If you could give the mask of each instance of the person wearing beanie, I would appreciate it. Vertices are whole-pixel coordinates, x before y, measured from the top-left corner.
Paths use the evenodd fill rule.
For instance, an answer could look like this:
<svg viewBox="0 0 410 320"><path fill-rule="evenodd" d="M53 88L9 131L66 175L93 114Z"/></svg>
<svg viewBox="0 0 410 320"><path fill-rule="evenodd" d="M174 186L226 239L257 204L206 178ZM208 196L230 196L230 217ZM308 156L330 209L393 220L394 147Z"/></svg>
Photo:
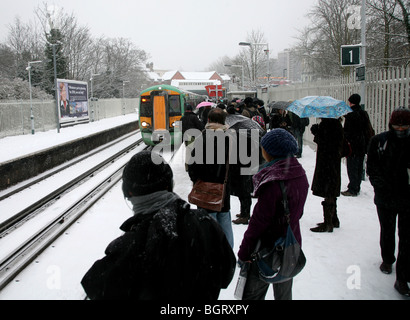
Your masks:
<svg viewBox="0 0 410 320"><path fill-rule="evenodd" d="M255 206L247 229L244 235L238 254L240 264L251 263L243 295L243 300L263 300L270 285L260 280L257 265L251 262L251 257L259 240L261 240L261 248L272 248L278 238L285 236L287 229L287 225L284 218L283 197L279 181L284 181L290 210L290 225L297 241L302 243L299 221L302 216L308 192L309 186L305 171L294 155L297 151L297 142L291 134L283 129L275 129L268 132L262 139L261 144L262 154L266 162L253 178L254 190L254 195L258 200ZM273 285L275 300L291 300L293 279L286 282Z"/></svg>
<svg viewBox="0 0 410 320"><path fill-rule="evenodd" d="M374 202L376 206L380 224L380 242L382 262L379 269L386 274L392 274L392 266L396 261L396 279L394 287L401 295L410 296L410 289L408 285L410 281L410 109L401 107L392 112L389 123L389 130L373 137L370 142L367 160L367 173L374 190ZM396 230L396 220L398 228L398 248L397 261L395 254Z"/></svg>
<svg viewBox="0 0 410 320"><path fill-rule="evenodd" d="M367 152L368 146L370 139L374 134L374 131L371 125L368 114L364 109L363 111L360 105L361 97L357 94L353 94L348 98L349 105L353 111L345 115L344 134L346 139L350 144L352 150L351 154L346 159L347 172L349 179L349 183L346 190L340 193L344 196L355 197L359 195L364 168L364 159Z"/></svg>
<svg viewBox="0 0 410 320"><path fill-rule="evenodd" d="M133 204L133 216L123 223L120 228L124 234L110 243L105 252L105 257L95 262L82 279L81 283L88 297L93 300L119 299L172 301L213 301L218 299L220 289L228 286L233 277L236 261L235 256L223 232L215 221L202 210L192 210L190 205L173 192L173 174L171 168L160 155L147 151L142 151L132 157L124 169L122 190L125 198Z"/></svg>
<svg viewBox="0 0 410 320"><path fill-rule="evenodd" d="M322 202L324 221L317 226L310 229L313 232L333 232L333 228L340 228L340 222L337 215L337 199L340 195L341 183L341 158L343 147L343 138L344 140L343 128L339 119L323 118L319 124L314 124L311 128L311 132L314 136L314 141L317 145L316 164L312 184L312 191L313 195L324 198Z"/></svg>

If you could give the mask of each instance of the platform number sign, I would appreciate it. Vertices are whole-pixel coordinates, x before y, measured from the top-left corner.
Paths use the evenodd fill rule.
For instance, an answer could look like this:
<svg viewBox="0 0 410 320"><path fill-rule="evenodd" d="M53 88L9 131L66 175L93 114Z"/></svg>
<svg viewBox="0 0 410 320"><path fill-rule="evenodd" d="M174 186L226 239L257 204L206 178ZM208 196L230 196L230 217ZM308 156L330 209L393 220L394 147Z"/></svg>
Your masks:
<svg viewBox="0 0 410 320"><path fill-rule="evenodd" d="M360 65L360 59L361 47L359 46L342 46L341 49L341 65L344 66L351 66Z"/></svg>

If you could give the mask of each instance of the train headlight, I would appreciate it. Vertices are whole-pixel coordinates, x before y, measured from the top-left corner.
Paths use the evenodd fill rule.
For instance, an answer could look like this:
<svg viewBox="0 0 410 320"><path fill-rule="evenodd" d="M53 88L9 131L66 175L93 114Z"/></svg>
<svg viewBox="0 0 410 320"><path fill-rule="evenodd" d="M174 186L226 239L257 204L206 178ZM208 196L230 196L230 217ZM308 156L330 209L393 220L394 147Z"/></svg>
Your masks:
<svg viewBox="0 0 410 320"><path fill-rule="evenodd" d="M150 127L150 124L145 121L144 120L141 124L143 128L147 128Z"/></svg>

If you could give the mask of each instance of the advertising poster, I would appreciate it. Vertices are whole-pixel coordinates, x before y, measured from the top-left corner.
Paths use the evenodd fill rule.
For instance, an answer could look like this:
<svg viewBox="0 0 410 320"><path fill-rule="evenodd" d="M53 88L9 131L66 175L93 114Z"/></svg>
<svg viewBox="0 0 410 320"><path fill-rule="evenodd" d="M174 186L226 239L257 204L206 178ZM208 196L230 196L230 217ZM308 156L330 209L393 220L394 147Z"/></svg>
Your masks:
<svg viewBox="0 0 410 320"><path fill-rule="evenodd" d="M89 119L88 102L88 87L87 82L83 82L70 80L57 79L59 112L60 123L82 121Z"/></svg>

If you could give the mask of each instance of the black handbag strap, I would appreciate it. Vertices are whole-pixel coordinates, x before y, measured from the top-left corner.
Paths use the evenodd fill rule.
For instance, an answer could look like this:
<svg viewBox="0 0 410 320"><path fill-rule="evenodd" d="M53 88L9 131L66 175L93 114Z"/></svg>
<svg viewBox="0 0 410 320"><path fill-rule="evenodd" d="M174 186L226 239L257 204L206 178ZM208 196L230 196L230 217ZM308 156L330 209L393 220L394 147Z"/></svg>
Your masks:
<svg viewBox="0 0 410 320"><path fill-rule="evenodd" d="M287 196L286 187L283 180L279 181L279 182L283 198L282 202L284 210L284 215L286 219L287 224L289 225L290 223L290 215L289 204Z"/></svg>
<svg viewBox="0 0 410 320"><path fill-rule="evenodd" d="M283 180L280 180L279 183L283 198L282 202L284 210L284 215L286 219L287 224L289 225L290 223L290 213L288 200L287 195L286 188L285 184ZM255 259L258 255L258 254L261 244L261 240L258 240L258 242L255 249L253 254L252 255Z"/></svg>

